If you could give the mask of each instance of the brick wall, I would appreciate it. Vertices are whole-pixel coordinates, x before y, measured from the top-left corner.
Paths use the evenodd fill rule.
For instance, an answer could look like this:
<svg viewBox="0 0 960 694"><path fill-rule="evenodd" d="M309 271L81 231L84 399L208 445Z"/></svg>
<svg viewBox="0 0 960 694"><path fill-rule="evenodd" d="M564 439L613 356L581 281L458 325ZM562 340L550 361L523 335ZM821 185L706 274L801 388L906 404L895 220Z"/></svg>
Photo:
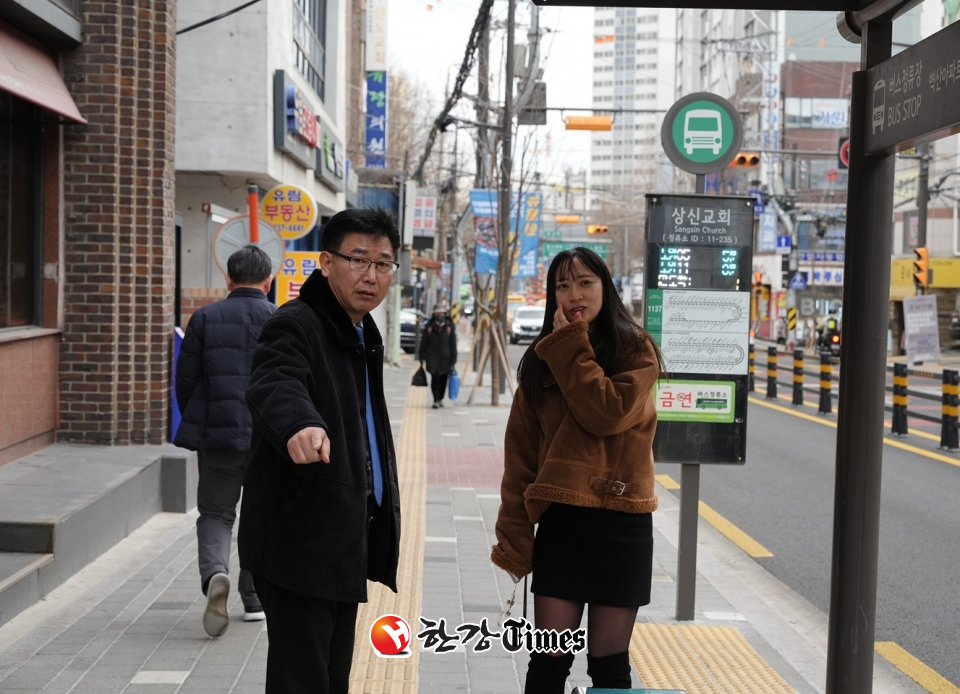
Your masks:
<svg viewBox="0 0 960 694"><path fill-rule="evenodd" d="M60 361L60 440L107 444L160 443L166 439L168 427L173 294L175 71L175 14L172 0L83 0L82 10L85 44L63 55L64 78L88 124L64 126L64 330Z"/></svg>
<svg viewBox="0 0 960 694"><path fill-rule="evenodd" d="M193 313L200 308L207 305L226 298L229 292L226 288L194 287L184 287L181 291L181 327L185 330Z"/></svg>

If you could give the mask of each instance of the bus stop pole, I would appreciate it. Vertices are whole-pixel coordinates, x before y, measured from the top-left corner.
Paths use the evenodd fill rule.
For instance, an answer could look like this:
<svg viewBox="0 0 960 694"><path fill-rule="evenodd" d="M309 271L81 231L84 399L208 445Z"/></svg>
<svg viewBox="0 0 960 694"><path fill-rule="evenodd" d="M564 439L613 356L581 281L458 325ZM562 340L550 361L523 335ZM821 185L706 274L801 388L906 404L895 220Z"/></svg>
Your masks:
<svg viewBox="0 0 960 694"><path fill-rule="evenodd" d="M699 510L700 465L684 463L681 468L680 512L679 523L677 581L675 618L679 621L690 621L695 619L697 549ZM705 194L705 175L697 173L695 193Z"/></svg>
<svg viewBox="0 0 960 694"><path fill-rule="evenodd" d="M873 85L867 83L865 71L891 57L892 24L869 21L863 27L861 70L853 75L849 179L845 252L844 301L844 353L857 356L845 360L840 375L830 604L828 639L826 694L868 694L872 693L880 512L886 361L895 156L891 155L866 156L865 140L874 118Z"/></svg>

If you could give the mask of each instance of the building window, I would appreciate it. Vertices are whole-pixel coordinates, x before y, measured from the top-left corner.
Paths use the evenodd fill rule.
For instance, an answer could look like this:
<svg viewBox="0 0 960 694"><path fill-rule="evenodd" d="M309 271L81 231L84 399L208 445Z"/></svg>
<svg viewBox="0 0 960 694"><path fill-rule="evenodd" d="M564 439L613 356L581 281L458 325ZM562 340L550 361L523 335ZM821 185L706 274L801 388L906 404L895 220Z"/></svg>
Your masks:
<svg viewBox="0 0 960 694"><path fill-rule="evenodd" d="M295 54L295 61L298 69L322 101L325 101L325 50L326 18L327 0L293 0L294 10L293 16L294 24L293 30Z"/></svg>
<svg viewBox="0 0 960 694"><path fill-rule="evenodd" d="M38 210L42 184L40 173L40 137L39 108L0 90L0 328L27 326L39 320L36 303L39 296L37 286L41 236Z"/></svg>

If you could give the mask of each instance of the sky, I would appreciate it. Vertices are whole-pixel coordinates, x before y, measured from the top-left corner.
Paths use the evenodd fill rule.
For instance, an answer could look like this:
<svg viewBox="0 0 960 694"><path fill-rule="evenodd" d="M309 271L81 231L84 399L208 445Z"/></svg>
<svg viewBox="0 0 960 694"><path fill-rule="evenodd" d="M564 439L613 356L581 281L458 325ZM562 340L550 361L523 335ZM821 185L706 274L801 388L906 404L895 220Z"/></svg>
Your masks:
<svg viewBox="0 0 960 694"><path fill-rule="evenodd" d="M388 23L388 69L398 69L424 84L434 97L431 103L424 106L439 115L446 83L452 85L463 58L467 42L480 5L479 0L390 0ZM551 30L542 35L541 63L547 88L548 107L591 107L592 81L593 9L578 7L551 7L540 9L540 26ZM586 132L565 131L560 112L550 111L548 115L548 125L537 128L520 127L520 140L533 130L540 160L537 167L544 181L559 182L566 168L587 169L589 160L590 134ZM517 17L516 44L526 43L530 8L529 0L517 0ZM491 73L502 73L501 57L506 31L496 31L491 41ZM494 25L506 18L507 0L495 0L493 9ZM464 118L474 119L471 104L461 112ZM476 92L476 81L470 79L464 91Z"/></svg>

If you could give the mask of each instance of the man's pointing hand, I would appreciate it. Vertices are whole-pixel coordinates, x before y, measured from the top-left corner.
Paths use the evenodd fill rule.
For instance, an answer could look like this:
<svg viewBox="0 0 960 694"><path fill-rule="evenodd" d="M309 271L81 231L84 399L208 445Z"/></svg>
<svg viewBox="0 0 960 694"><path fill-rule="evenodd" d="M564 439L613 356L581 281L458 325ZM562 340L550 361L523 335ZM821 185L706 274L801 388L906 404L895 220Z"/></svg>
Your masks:
<svg viewBox="0 0 960 694"><path fill-rule="evenodd" d="M308 427L301 430L291 437L287 443L288 454L293 462L297 464L306 464L322 461L326 463L330 463L330 441L324 429L317 427Z"/></svg>

